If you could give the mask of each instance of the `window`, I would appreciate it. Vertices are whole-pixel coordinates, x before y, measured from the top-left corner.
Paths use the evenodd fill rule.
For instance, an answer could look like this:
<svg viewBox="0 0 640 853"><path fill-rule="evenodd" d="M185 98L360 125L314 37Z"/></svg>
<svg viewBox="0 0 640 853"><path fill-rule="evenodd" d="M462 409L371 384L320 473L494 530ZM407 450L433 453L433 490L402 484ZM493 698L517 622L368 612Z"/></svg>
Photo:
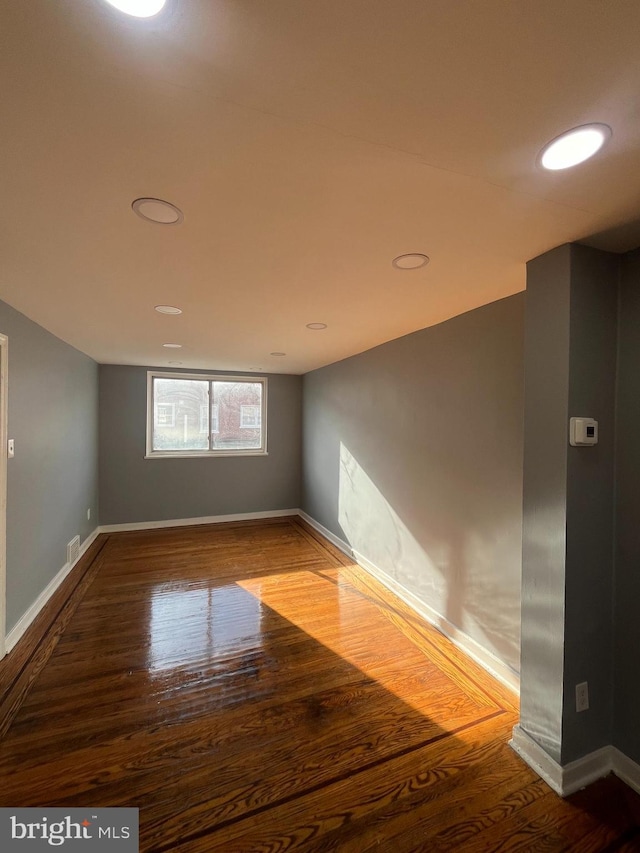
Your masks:
<svg viewBox="0 0 640 853"><path fill-rule="evenodd" d="M207 433L209 430L208 411L209 405L205 404L200 406L200 433ZM219 409L218 404L213 404L211 408L211 432L215 433L219 432L218 417L218 411Z"/></svg>
<svg viewBox="0 0 640 853"><path fill-rule="evenodd" d="M244 429L253 428L260 428L261 414L259 405L241 405L240 410L240 428Z"/></svg>
<svg viewBox="0 0 640 853"><path fill-rule="evenodd" d="M155 404L155 424L157 428L175 427L175 405L172 403Z"/></svg>
<svg viewBox="0 0 640 853"><path fill-rule="evenodd" d="M187 456L242 455L258 455L266 453L266 407L267 379L217 375L148 372L148 391L147 458Z"/></svg>

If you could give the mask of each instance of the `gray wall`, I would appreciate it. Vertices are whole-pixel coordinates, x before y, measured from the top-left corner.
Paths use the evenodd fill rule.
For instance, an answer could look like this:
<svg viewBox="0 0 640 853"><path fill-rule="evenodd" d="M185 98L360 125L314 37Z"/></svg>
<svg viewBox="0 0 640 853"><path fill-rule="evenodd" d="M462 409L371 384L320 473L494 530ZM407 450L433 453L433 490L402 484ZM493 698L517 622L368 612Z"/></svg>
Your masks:
<svg viewBox="0 0 640 853"><path fill-rule="evenodd" d="M638 657L640 646L640 621L638 617L640 598L640 445L638 441L638 426L640 422L640 251L635 251L623 260L620 293L616 470L617 490L617 558L614 620L615 688L614 744L636 762L640 763L640 728L638 724L638 709L640 705L640 682L638 678Z"/></svg>
<svg viewBox="0 0 640 853"><path fill-rule="evenodd" d="M612 675L612 607L613 603L615 394L619 256L578 245L564 245L528 263L525 361L524 508L523 533L521 726L557 761L565 764L610 743L613 706ZM569 418L592 417L599 422L599 443L592 447L569 447ZM576 712L575 686L585 680L589 685L590 709L581 713Z"/></svg>
<svg viewBox="0 0 640 853"><path fill-rule="evenodd" d="M521 725L556 760L560 759L562 724L564 621L564 565L566 549L566 517L567 437L569 378L570 282L570 246L562 246L530 262L527 266L527 298L525 332L525 381L524 454L521 691Z"/></svg>
<svg viewBox="0 0 640 853"><path fill-rule="evenodd" d="M98 438L98 368L95 362L63 342L4 303L0 302L0 332L9 337L9 437L15 438L15 458L8 460L7 509L7 631L11 629L66 562L66 543L78 533L83 541L97 526L98 512L97 478ZM86 520L89 507L92 517Z"/></svg>
<svg viewBox="0 0 640 853"><path fill-rule="evenodd" d="M589 416L599 421L599 440L597 446L586 448L567 447L567 535L562 764L567 763L610 743L613 706L612 649L612 620L614 557L614 475L618 284L620 256L579 245L572 245L569 417ZM585 681L589 684L590 710L577 714L575 708L575 685Z"/></svg>
<svg viewBox="0 0 640 853"><path fill-rule="evenodd" d="M523 330L524 294L519 294L407 336L304 376L303 509L411 592L515 670L519 668L519 641L522 497Z"/></svg>
<svg viewBox="0 0 640 853"><path fill-rule="evenodd" d="M269 375L268 380L268 456L177 459L145 459L147 370L153 368L107 365L100 365L100 523L107 524L153 521L297 508L300 502L301 426L301 376Z"/></svg>

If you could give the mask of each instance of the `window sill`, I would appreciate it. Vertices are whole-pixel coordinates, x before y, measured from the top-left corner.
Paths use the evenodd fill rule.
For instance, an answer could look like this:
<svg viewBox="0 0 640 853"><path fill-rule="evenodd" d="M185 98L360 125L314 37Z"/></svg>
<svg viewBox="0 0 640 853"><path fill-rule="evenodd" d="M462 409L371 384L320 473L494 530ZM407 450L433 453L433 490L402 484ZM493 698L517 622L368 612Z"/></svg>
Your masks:
<svg viewBox="0 0 640 853"><path fill-rule="evenodd" d="M203 458L240 457L251 457L268 456L268 451L259 450L251 451L233 451L235 450L224 451L220 450L215 452L207 451L198 452L182 451L172 451L168 452L158 451L150 453L145 453L144 460L159 459L180 459Z"/></svg>

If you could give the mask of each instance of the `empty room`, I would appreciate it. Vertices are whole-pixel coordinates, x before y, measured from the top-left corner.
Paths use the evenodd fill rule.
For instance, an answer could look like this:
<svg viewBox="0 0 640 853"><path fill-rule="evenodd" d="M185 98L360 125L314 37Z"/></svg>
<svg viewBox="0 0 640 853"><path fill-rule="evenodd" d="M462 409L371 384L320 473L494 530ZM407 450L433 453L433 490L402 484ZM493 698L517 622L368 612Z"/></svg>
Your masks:
<svg viewBox="0 0 640 853"><path fill-rule="evenodd" d="M629 853L640 852L640 684L636 676L640 634L640 448L633 432L640 418L640 9L631 0L327 0L28 0L0 9L0 65L3 99L0 301L0 848L206 853L415 851Z"/></svg>

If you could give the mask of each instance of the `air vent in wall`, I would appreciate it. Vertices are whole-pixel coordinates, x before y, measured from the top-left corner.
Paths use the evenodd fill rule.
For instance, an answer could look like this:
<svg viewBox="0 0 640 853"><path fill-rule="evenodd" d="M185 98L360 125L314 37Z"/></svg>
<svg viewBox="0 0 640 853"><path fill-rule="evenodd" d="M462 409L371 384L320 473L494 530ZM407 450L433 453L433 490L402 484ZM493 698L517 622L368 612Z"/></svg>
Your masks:
<svg viewBox="0 0 640 853"><path fill-rule="evenodd" d="M71 566L76 562L79 556L80 544L80 538L78 534L67 544L67 561Z"/></svg>

